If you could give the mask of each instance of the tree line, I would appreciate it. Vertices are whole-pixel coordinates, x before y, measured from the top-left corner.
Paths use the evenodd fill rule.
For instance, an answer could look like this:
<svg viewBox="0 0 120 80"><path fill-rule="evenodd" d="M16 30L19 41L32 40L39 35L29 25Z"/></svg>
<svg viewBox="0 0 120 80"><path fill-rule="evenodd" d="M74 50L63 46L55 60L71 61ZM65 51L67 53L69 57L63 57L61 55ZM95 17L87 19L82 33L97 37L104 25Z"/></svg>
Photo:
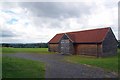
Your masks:
<svg viewBox="0 0 120 80"><path fill-rule="evenodd" d="M24 44L20 43L2 43L2 47L7 47L20 48L48 48L48 44L46 43L28 43Z"/></svg>
<svg viewBox="0 0 120 80"><path fill-rule="evenodd" d="M1 45L3 46L1 47L7 47L20 48L48 48L48 43L28 43L24 44L20 43L4 43L0 44ZM120 50L120 40L118 40L118 47Z"/></svg>

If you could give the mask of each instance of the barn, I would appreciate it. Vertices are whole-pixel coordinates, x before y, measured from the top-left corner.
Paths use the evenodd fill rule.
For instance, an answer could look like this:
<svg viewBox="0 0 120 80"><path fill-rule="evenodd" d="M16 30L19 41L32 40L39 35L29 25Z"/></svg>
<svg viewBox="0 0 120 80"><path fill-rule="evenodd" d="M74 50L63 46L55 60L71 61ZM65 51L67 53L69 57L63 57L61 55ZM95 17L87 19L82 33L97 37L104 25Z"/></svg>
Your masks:
<svg viewBox="0 0 120 80"><path fill-rule="evenodd" d="M49 46L48 50L51 52L57 52L63 54L84 55L93 56L100 57L111 56L116 54L117 52L117 45L118 43L112 30L110 27L105 27L107 28L100 28L88 30L81 31L71 32L56 34L48 43L48 48Z"/></svg>

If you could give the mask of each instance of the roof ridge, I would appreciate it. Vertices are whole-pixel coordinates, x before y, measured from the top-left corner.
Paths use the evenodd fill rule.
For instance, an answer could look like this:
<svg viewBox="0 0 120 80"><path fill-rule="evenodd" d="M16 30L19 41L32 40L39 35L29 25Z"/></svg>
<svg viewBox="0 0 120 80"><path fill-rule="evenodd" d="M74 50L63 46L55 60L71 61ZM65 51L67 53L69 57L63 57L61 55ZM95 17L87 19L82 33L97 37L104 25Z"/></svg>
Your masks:
<svg viewBox="0 0 120 80"><path fill-rule="evenodd" d="M110 27L105 27L103 28L99 28L89 29L78 31L67 32L59 33L57 34L61 34L70 33L74 33L87 31L99 30L103 29L112 28Z"/></svg>
<svg viewBox="0 0 120 80"><path fill-rule="evenodd" d="M68 32L65 33L74 33L81 32L92 31L96 30L107 29L112 28L110 27L106 27L104 28L100 28L90 29L78 31Z"/></svg>

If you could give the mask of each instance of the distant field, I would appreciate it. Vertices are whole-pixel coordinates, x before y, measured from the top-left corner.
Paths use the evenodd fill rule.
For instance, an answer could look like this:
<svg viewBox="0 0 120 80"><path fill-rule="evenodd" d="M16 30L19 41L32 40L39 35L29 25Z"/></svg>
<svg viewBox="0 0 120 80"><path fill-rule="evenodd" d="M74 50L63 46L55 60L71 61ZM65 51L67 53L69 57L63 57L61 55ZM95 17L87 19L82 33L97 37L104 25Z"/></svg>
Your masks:
<svg viewBox="0 0 120 80"><path fill-rule="evenodd" d="M116 56L103 58L98 58L87 56L76 55L68 56L65 57L64 60L70 62L80 64L85 64L94 66L103 68L104 69L110 71L117 72L117 74L119 69L118 64L118 55L120 58L120 49L118 49L118 54Z"/></svg>
<svg viewBox="0 0 120 80"><path fill-rule="evenodd" d="M48 54L53 52L48 52L48 48L16 48L8 47L10 48L4 47L2 49L2 53L21 53L19 52L24 53L41 53Z"/></svg>
<svg viewBox="0 0 120 80"><path fill-rule="evenodd" d="M45 76L45 67L44 63L41 62L24 59L18 58L4 57L3 56L2 69L2 77L5 78L44 78Z"/></svg>

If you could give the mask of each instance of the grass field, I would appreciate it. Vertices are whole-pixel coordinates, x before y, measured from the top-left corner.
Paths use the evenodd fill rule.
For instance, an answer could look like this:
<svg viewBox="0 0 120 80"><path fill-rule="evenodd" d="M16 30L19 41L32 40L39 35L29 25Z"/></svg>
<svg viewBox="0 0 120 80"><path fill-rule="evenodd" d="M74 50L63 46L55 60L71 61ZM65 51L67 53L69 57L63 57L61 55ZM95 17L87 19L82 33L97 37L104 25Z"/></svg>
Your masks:
<svg viewBox="0 0 120 80"><path fill-rule="evenodd" d="M2 77L2 48L1 48L0 49L0 80ZM1 46L0 44L0 48Z"/></svg>
<svg viewBox="0 0 120 80"><path fill-rule="evenodd" d="M2 71L2 77L5 78L44 78L45 76L44 77L45 73L45 67L44 63L36 61L29 60L25 59L15 58L7 57L3 57L2 68L3 66Z"/></svg>
<svg viewBox="0 0 120 80"><path fill-rule="evenodd" d="M85 64L94 66L99 67L100 67L106 70L111 71L118 73L118 67L119 69L118 64L118 56L120 56L120 49L118 49L118 54L117 55L112 57L98 58L87 56L76 55L68 56L65 57L64 60L70 62L80 64Z"/></svg>
<svg viewBox="0 0 120 80"><path fill-rule="evenodd" d="M27 76L34 77L38 77L36 78L41 77L37 75L40 74L42 78L43 76L44 78L44 64L42 63L37 62L35 61L20 59L15 58L3 57L3 65L1 66L5 66L3 68L3 77L19 77L21 76L19 75L24 75L20 77L23 77L23 78ZM118 49L118 54L116 56L101 58L97 58L88 56L74 55L69 56L65 56L64 60L68 62L79 64L83 64L90 65L94 67L99 67L109 71L112 71L118 73L119 68L118 65L118 61L119 59L120 60L119 58L118 60L118 56L120 57L120 49ZM46 48L4 48L6 47L2 48L2 52L3 54L6 53L37 53L50 54L52 53L47 51L49 50ZM43 71L41 74L41 72L39 73L40 70L42 70ZM40 69L39 71L36 70ZM43 67L41 67L39 66L43 66ZM34 73L36 74L33 74Z"/></svg>
<svg viewBox="0 0 120 80"><path fill-rule="evenodd" d="M0 53L0 80L2 77L2 57Z"/></svg>
<svg viewBox="0 0 120 80"><path fill-rule="evenodd" d="M2 77L5 78L44 78L45 76L45 64L37 61L27 60L28 59L15 58L7 57L3 57L2 60L2 68L3 66L2 71ZM32 53L47 54L53 54L50 52L48 52L48 48L14 48L8 47L10 48L4 47L0 47L2 49L2 53L4 54L8 53L6 54L15 53Z"/></svg>
<svg viewBox="0 0 120 80"><path fill-rule="evenodd" d="M42 53L40 54L44 53L42 54L49 54L54 52L48 52L48 48L13 48L9 47L11 48L3 47L2 48L2 53Z"/></svg>

